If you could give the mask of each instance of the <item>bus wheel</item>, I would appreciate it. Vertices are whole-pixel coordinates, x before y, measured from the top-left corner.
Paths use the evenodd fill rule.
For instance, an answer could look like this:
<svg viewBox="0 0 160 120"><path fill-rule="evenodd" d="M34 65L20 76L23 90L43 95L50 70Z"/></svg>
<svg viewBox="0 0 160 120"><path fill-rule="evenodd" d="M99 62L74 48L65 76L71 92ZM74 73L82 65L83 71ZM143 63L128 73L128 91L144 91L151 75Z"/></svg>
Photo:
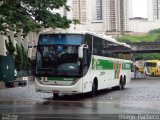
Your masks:
<svg viewBox="0 0 160 120"><path fill-rule="evenodd" d="M53 99L58 99L59 98L59 94L57 93L53 93Z"/></svg>
<svg viewBox="0 0 160 120"><path fill-rule="evenodd" d="M124 76L122 82L122 87L124 90L124 88L126 84L126 76Z"/></svg>
<svg viewBox="0 0 160 120"><path fill-rule="evenodd" d="M147 75L145 70L145 72L146 77Z"/></svg>
<svg viewBox="0 0 160 120"><path fill-rule="evenodd" d="M119 90L123 90L124 88L125 82L125 78L121 77L120 80L120 82L118 88Z"/></svg>
<svg viewBox="0 0 160 120"><path fill-rule="evenodd" d="M154 71L152 74L152 77L154 77Z"/></svg>
<svg viewBox="0 0 160 120"><path fill-rule="evenodd" d="M120 81L118 86L115 86L111 88L114 90L123 90L126 83L126 78L124 76L124 79L121 75Z"/></svg>
<svg viewBox="0 0 160 120"><path fill-rule="evenodd" d="M92 91L90 93L90 97L93 97L97 95L98 87L97 80L94 80L93 84L92 85Z"/></svg>

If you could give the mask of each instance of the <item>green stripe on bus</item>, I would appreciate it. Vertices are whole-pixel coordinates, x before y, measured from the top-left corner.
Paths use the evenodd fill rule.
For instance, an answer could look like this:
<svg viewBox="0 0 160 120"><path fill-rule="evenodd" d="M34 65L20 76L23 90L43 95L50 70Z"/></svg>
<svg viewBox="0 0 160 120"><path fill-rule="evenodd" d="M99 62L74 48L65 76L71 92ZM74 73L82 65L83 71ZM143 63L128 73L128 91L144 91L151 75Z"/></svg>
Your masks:
<svg viewBox="0 0 160 120"><path fill-rule="evenodd" d="M107 69L113 69L113 61L108 60L104 60L96 59L92 58L92 69L100 70Z"/></svg>
<svg viewBox="0 0 160 120"><path fill-rule="evenodd" d="M95 59L93 56L92 61L92 69L95 70L93 69L98 70L111 70L118 69L120 61L116 61L116 65L115 69L114 67L114 63L115 61L111 60L109 60ZM122 62L122 70L130 70L131 68L131 63L127 62Z"/></svg>

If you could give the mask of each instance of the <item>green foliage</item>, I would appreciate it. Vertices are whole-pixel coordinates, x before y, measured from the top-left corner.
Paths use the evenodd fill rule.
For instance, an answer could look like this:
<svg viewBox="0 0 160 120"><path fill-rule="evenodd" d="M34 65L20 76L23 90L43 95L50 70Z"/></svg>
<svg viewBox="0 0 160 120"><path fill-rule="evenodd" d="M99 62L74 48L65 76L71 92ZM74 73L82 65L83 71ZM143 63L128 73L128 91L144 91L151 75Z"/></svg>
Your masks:
<svg viewBox="0 0 160 120"><path fill-rule="evenodd" d="M158 53L136 53L135 56L135 58L139 59L150 60L160 60L160 54Z"/></svg>
<svg viewBox="0 0 160 120"><path fill-rule="evenodd" d="M26 52L22 44L20 45L22 46L16 45L16 51L17 53L15 57L15 65L17 70L27 70L31 68L31 62L29 58L27 56L27 50Z"/></svg>
<svg viewBox="0 0 160 120"><path fill-rule="evenodd" d="M158 34L157 37L156 41L159 42L160 42L160 34Z"/></svg>
<svg viewBox="0 0 160 120"><path fill-rule="evenodd" d="M72 21L74 25L79 24L80 24L80 21L77 19L73 19Z"/></svg>
<svg viewBox="0 0 160 120"><path fill-rule="evenodd" d="M156 34L160 33L160 28L156 29L154 29L149 31L148 33L151 34Z"/></svg>
<svg viewBox="0 0 160 120"><path fill-rule="evenodd" d="M3 3L0 7L0 31L6 32L9 30L16 31L18 34L22 29L25 36L29 31L33 31L37 29L37 28L41 28L42 26L46 28L48 27L57 28L68 28L70 23L71 23L71 20L69 20L65 17L61 17L60 14L52 12L54 11L53 10L61 8L59 7L63 7L67 10L69 10L69 6L66 5L66 1L68 0L0 0L4 2Z"/></svg>
<svg viewBox="0 0 160 120"><path fill-rule="evenodd" d="M12 41L11 40L10 36L8 36L8 41L9 39L8 43L6 39L5 42L6 48L8 52L7 56L8 55L14 57L15 48Z"/></svg>
<svg viewBox="0 0 160 120"><path fill-rule="evenodd" d="M116 39L121 42L153 42L160 41L160 34L147 34L143 35L130 35L118 36ZM145 59L143 60L153 59L160 60L160 54L158 53L136 53L135 56L136 59Z"/></svg>
<svg viewBox="0 0 160 120"><path fill-rule="evenodd" d="M143 35L130 35L118 36L116 39L121 42L153 42L157 41L157 40L160 36L157 34L147 34Z"/></svg>
<svg viewBox="0 0 160 120"><path fill-rule="evenodd" d="M15 56L15 66L17 70L21 70L22 68L22 64L23 60L22 62L23 57L22 59L22 54L21 47L18 45L16 45L16 50L17 54Z"/></svg>

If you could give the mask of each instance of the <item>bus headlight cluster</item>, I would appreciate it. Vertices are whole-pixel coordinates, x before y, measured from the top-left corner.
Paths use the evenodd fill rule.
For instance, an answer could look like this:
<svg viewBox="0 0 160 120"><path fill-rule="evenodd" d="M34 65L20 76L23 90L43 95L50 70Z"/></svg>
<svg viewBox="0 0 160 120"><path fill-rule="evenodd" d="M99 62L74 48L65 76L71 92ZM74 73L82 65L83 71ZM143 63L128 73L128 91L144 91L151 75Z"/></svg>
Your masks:
<svg viewBox="0 0 160 120"><path fill-rule="evenodd" d="M72 85L73 85L79 81L79 79L74 80L71 84Z"/></svg>
<svg viewBox="0 0 160 120"><path fill-rule="evenodd" d="M41 77L41 81L46 82L48 82L48 78L46 77Z"/></svg>

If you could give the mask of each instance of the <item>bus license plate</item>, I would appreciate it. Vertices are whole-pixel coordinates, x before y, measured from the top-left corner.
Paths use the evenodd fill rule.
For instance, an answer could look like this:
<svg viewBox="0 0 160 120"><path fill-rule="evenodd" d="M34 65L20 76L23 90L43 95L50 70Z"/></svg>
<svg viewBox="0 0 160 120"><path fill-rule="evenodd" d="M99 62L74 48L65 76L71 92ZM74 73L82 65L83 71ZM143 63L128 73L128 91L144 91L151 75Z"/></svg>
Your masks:
<svg viewBox="0 0 160 120"><path fill-rule="evenodd" d="M57 90L53 90L52 93L59 93L59 91Z"/></svg>

